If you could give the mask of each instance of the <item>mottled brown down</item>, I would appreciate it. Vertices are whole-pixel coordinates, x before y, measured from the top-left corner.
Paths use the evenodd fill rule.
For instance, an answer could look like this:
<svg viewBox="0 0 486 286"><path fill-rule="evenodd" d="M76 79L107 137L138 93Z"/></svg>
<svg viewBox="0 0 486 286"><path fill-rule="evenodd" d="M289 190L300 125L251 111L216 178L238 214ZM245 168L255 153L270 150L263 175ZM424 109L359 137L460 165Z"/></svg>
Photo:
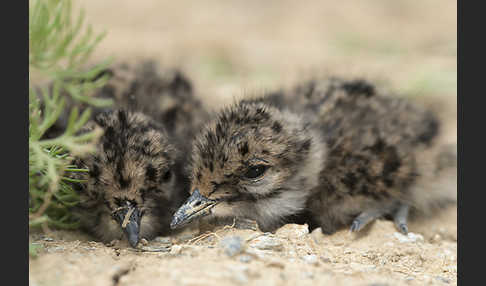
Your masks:
<svg viewBox="0 0 486 286"><path fill-rule="evenodd" d="M77 186L83 202L75 211L81 222L82 228L106 242L122 238L122 230L112 215L114 211L128 200L145 209L141 220L140 237L149 239L158 234L167 234L169 222L173 212L188 194L186 185L188 184L187 175L183 174L187 156L191 148L191 139L196 131L207 119L208 115L200 101L195 97L192 84L187 77L177 70L159 69L152 60L133 65L123 63L114 65L98 74L96 78L108 75L109 81L100 89L95 91L91 96L102 98L110 98L114 100L114 105L107 108L93 108L91 128L97 126L103 129L104 133L94 154L86 157L75 163L90 170L87 183ZM64 132L71 108L75 106L83 110L89 105L71 100L68 96L68 107L57 122L45 133L45 138L56 137Z"/></svg>
<svg viewBox="0 0 486 286"><path fill-rule="evenodd" d="M147 116L141 113L116 110L99 114L85 129L89 130L98 127L103 129L104 133L99 142L95 153L77 159L74 163L80 167L89 169L89 173L81 177L88 182L76 186L82 202L74 209L74 213L79 217L82 227L105 242L123 238L123 232L119 224L113 217L113 213L128 201L142 212L140 227L140 237L150 239L159 234L169 232L168 224L173 213L185 196L185 180L175 167L176 162L181 155L173 144L161 125L157 124Z"/></svg>
<svg viewBox="0 0 486 286"><path fill-rule="evenodd" d="M442 146L440 139L440 123L433 114L401 98L377 94L373 85L361 80L330 79L326 80L311 80L291 90L272 93L264 97L241 101L221 111L216 119L211 122L196 139L193 150L191 170L191 192L197 189L205 197L217 201L210 217L243 217L256 220L263 230L272 230L287 222L309 223L312 228L321 226L324 233L332 233L341 227L351 225L352 230L358 230L377 217L392 216L402 232L407 232L406 222L408 209L425 211L446 201L455 199L456 187L456 167L454 147ZM262 174L253 179L255 173Z"/></svg>
<svg viewBox="0 0 486 286"><path fill-rule="evenodd" d="M177 141L179 147L185 148L188 153L191 145L187 143L194 134L207 120L209 116L200 100L194 94L194 89L190 80L180 70L165 69L159 68L155 61L147 60L136 64L120 63L102 71L95 79L104 76L108 76L109 80L102 88L95 91L91 96L99 98L114 99L114 106L106 108L93 108L92 118L104 111L119 108L143 113L164 126L168 134ZM61 134L65 129L71 108L75 106L83 110L89 106L83 103L72 101L68 95L66 112L62 114L60 118L47 132L46 137L55 137Z"/></svg>

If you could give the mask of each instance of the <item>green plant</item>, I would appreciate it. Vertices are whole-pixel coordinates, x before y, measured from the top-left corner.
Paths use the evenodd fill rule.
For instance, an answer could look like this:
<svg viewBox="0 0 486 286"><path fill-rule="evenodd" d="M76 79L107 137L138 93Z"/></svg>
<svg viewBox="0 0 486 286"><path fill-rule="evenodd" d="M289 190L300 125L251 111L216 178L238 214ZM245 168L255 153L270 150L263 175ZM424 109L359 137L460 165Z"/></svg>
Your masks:
<svg viewBox="0 0 486 286"><path fill-rule="evenodd" d="M83 65L106 33L94 35L91 26L84 27L84 11L81 9L77 17L73 16L73 8L70 0L29 0L29 227L44 227L51 226L70 229L78 227L78 223L71 215L69 208L75 205L79 199L70 183L82 182L69 177L71 172L89 172L71 164L73 155L80 155L94 150L94 144L101 134L100 130L96 129L90 132L80 133L81 129L90 118L90 107L80 114L77 106L71 109L66 131L57 138L44 139L44 134L57 120L63 112L68 112L65 105L67 97L71 97L75 102L81 102L96 106L106 106L112 104L111 100L95 98L88 95L107 81L107 76L96 77L109 64L110 60L105 61L89 69L84 69ZM34 73L46 79L51 83L49 87L35 88L32 83L32 77ZM29 247L30 253L35 252L35 247Z"/></svg>

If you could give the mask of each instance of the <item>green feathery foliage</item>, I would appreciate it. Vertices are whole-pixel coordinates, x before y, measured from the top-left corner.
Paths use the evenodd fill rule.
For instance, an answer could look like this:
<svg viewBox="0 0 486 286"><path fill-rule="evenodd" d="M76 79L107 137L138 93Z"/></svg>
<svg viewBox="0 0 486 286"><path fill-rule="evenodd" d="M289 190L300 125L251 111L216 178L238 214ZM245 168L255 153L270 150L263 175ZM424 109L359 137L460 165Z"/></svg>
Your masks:
<svg viewBox="0 0 486 286"><path fill-rule="evenodd" d="M66 130L57 138L44 139L43 136L65 110L66 97L70 96L73 100L97 106L106 106L112 104L111 100L95 98L87 95L107 82L107 76L95 78L109 63L108 59L88 70L81 70L89 56L105 34L94 34L91 27L84 28L84 13L82 9L74 17L71 0L29 0L29 167L29 227L50 226L68 229L76 228L78 224L69 212L69 208L77 204L79 197L70 185L70 182L80 182L69 177L69 172L89 172L71 164L72 156L93 151L95 142L102 132L98 129L84 134L77 133L89 119L91 110L87 108L81 115L76 107L71 110ZM36 73L48 79L52 86L41 88L34 88L31 83L32 73ZM35 247L29 247L31 253L35 252Z"/></svg>

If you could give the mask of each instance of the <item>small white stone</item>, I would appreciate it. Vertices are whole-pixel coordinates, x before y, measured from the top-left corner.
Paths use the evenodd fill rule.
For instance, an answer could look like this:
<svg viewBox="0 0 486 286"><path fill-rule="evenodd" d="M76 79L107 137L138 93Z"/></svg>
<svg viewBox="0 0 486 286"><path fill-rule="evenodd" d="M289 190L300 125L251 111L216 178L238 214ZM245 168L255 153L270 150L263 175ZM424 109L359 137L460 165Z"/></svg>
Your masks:
<svg viewBox="0 0 486 286"><path fill-rule="evenodd" d="M297 253L293 250L289 250L287 253L288 256L293 257L297 256Z"/></svg>
<svg viewBox="0 0 486 286"><path fill-rule="evenodd" d="M227 236L222 239L219 244L226 254L231 257L243 251L243 241L241 237L237 236Z"/></svg>
<svg viewBox="0 0 486 286"><path fill-rule="evenodd" d="M311 238L313 239L315 243L320 244L322 244L324 240L324 235L321 227L319 227L315 229L310 233Z"/></svg>
<svg viewBox="0 0 486 286"><path fill-rule="evenodd" d="M290 239L300 239L304 237L309 234L308 224L301 225L297 224L287 224L277 230L275 234L279 237Z"/></svg>
<svg viewBox="0 0 486 286"><path fill-rule="evenodd" d="M250 246L254 247L261 250L268 250L281 251L283 250L283 246L280 240L274 237L267 235L263 236L261 236L251 241Z"/></svg>
<svg viewBox="0 0 486 286"><path fill-rule="evenodd" d="M173 245L171 248L171 249L170 253L175 255L180 254L182 250L182 246L178 245Z"/></svg>
<svg viewBox="0 0 486 286"><path fill-rule="evenodd" d="M317 264L318 262L318 258L317 256L312 254L313 255L306 255L301 258L307 263L310 264Z"/></svg>
<svg viewBox="0 0 486 286"><path fill-rule="evenodd" d="M424 239L422 235L410 232L406 235L401 234L401 233L395 232L393 235L399 242L403 243L416 242L420 241L424 241Z"/></svg>

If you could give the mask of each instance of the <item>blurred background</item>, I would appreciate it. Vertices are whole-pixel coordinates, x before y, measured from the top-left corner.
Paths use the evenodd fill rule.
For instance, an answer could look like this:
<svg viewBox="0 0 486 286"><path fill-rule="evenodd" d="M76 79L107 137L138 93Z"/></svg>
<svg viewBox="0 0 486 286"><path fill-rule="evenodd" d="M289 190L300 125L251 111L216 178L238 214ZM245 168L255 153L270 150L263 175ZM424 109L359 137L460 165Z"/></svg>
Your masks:
<svg viewBox="0 0 486 286"><path fill-rule="evenodd" d="M134 60L152 58L165 67L182 69L193 80L197 94L204 98L204 103L211 108L217 108L246 94L292 85L297 81L316 75L343 75L349 77L360 76L374 81L400 95L413 97L438 96L455 110L457 87L457 1L432 0L428 1L391 1L385 0L363 1L293 1L289 0L245 1L169 1L153 0L135 1L127 0L109 1L85 0L77 3L86 9L87 22L92 24L96 31L103 29L109 32L95 51L92 60L100 60L112 55L117 60Z"/></svg>

